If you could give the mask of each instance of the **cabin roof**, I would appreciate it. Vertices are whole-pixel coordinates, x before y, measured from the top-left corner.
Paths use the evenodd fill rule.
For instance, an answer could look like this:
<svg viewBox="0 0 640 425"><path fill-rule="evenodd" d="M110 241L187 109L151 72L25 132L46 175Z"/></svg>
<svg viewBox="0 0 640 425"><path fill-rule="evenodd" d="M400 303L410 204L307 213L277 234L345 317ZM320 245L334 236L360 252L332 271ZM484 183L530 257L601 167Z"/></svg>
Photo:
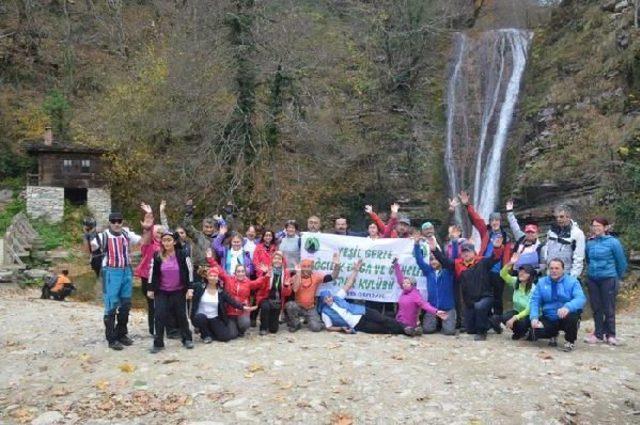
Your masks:
<svg viewBox="0 0 640 425"><path fill-rule="evenodd" d="M47 145L41 141L32 141L27 144L26 150L29 154L54 153L75 153L84 154L101 155L110 151L104 148L93 147L72 143L54 140L51 145Z"/></svg>

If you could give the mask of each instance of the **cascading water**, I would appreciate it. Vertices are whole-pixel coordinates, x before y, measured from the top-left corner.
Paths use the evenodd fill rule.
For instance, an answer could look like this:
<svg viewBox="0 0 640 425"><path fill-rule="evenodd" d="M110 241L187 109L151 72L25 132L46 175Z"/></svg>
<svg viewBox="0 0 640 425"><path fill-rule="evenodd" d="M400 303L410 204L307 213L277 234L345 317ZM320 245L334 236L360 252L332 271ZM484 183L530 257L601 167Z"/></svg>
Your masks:
<svg viewBox="0 0 640 425"><path fill-rule="evenodd" d="M455 54L447 94L447 126L445 160L450 192L454 195L462 188L472 187L473 202L481 216L486 218L496 208L500 190L501 163L526 64L527 52L532 34L528 31L513 29L502 29L484 32L473 38L463 33L455 34Z"/></svg>

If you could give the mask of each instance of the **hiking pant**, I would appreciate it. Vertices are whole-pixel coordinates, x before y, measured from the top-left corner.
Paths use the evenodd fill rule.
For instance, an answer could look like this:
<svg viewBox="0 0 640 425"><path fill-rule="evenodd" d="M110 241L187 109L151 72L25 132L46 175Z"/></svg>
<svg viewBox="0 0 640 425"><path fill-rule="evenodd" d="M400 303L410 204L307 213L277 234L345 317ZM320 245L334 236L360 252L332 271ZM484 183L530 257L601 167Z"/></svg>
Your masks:
<svg viewBox="0 0 640 425"><path fill-rule="evenodd" d="M526 317L515 321L513 325L513 332L512 339L516 340L523 338L526 334L530 327L530 320L528 316ZM519 313L515 310L511 310L500 315L496 317L498 321L504 324L508 321L513 317Z"/></svg>
<svg viewBox="0 0 640 425"><path fill-rule="evenodd" d="M564 337L567 342L575 343L577 337L578 327L580 319L580 313L570 313L563 319L552 320L544 316L539 318L544 327L534 329L534 335L535 339L540 339L556 337L558 336L560 330L564 331L565 333Z"/></svg>
<svg viewBox="0 0 640 425"><path fill-rule="evenodd" d="M155 291L154 296L155 329L154 346L159 347L164 347L164 337L165 327L169 317L173 317L177 324L182 338L183 343L188 340L192 340L192 335L189 326L186 310L186 295L183 290L171 292Z"/></svg>
<svg viewBox="0 0 640 425"><path fill-rule="evenodd" d="M194 316L193 321L194 326L199 328L203 339L208 337L221 342L227 342L232 339L232 336L228 326L220 317L210 318L203 314L199 313Z"/></svg>
<svg viewBox="0 0 640 425"><path fill-rule="evenodd" d="M489 319L489 312L493 305L493 297L483 297L469 306L465 306L464 315L466 332L470 334L486 334L490 326Z"/></svg>
<svg viewBox="0 0 640 425"><path fill-rule="evenodd" d="M364 304L366 308L370 308L377 311L382 314L391 317L395 317L396 313L395 312L395 303L391 302L364 301L366 302Z"/></svg>
<svg viewBox="0 0 640 425"><path fill-rule="evenodd" d="M448 316L446 320L441 319L435 315L425 312L423 319L423 327L424 333L429 334L437 333L438 328L440 324L442 333L446 335L455 335L456 331L456 324L457 316L455 308L447 311Z"/></svg>
<svg viewBox="0 0 640 425"><path fill-rule="evenodd" d="M105 334L107 341L111 343L127 335L128 331L127 327L131 301L133 282L133 274L130 267L122 268L104 267L102 270L102 285L103 293Z"/></svg>
<svg viewBox="0 0 640 425"><path fill-rule="evenodd" d="M382 314L376 310L365 307L365 313L356 325L354 329L361 332L376 334L403 334L405 326L394 319Z"/></svg>
<svg viewBox="0 0 640 425"><path fill-rule="evenodd" d="M500 277L499 273L493 272L489 273L490 280L493 290L493 315L503 315L503 296L505 285L504 280Z"/></svg>
<svg viewBox="0 0 640 425"><path fill-rule="evenodd" d="M602 339L606 337L616 337L615 320L615 310L617 291L618 287L616 278L594 279L590 277L587 281L590 303L593 313L595 328L595 334L597 338Z"/></svg>
<svg viewBox="0 0 640 425"><path fill-rule="evenodd" d="M244 336L246 330L250 328L250 318L249 314L244 314L239 316L229 316L228 321L228 328L232 339L239 337Z"/></svg>
<svg viewBox="0 0 640 425"><path fill-rule="evenodd" d="M314 332L318 332L324 329L324 325L315 307L307 309L301 306L295 301L290 301L284 306L287 312L289 324L288 322L289 328L296 328L301 317L306 318L309 329Z"/></svg>
<svg viewBox="0 0 640 425"><path fill-rule="evenodd" d="M456 320L455 324L456 328L461 328L463 321L463 310L464 310L463 306L461 290L460 284L458 279L454 279L453 287L454 299L456 315Z"/></svg>
<svg viewBox="0 0 640 425"><path fill-rule="evenodd" d="M264 299L260 304L260 330L268 331L271 333L277 333L279 326L279 318L281 310L281 302L276 300Z"/></svg>

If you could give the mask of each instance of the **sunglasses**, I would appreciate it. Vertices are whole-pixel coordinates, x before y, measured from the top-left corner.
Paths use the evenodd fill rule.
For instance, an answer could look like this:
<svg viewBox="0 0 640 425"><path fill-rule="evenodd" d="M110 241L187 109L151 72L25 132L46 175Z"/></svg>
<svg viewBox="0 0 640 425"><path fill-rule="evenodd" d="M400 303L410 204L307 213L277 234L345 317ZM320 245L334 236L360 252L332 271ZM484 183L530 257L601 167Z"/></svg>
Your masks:
<svg viewBox="0 0 640 425"><path fill-rule="evenodd" d="M123 220L121 219L117 219L115 220L110 220L110 223L115 224L122 224Z"/></svg>

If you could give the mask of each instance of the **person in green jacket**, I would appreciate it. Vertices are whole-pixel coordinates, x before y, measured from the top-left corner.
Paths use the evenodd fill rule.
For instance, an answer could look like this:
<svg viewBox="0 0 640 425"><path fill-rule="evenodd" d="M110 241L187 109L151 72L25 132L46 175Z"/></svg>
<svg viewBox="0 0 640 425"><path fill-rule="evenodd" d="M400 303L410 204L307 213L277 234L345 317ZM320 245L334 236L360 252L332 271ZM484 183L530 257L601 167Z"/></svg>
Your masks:
<svg viewBox="0 0 640 425"><path fill-rule="evenodd" d="M525 336L530 326L530 322L529 315L530 309L529 305L532 292L535 287L534 283L537 274L535 269L532 265L526 264L519 267L517 277L510 274L519 258L517 253L511 257L510 262L503 267L500 272L500 276L508 286L513 289L513 309L501 315L494 315L491 319L491 323L494 330L498 333L502 333L501 324L505 324L505 326L513 331L512 340L518 340Z"/></svg>

